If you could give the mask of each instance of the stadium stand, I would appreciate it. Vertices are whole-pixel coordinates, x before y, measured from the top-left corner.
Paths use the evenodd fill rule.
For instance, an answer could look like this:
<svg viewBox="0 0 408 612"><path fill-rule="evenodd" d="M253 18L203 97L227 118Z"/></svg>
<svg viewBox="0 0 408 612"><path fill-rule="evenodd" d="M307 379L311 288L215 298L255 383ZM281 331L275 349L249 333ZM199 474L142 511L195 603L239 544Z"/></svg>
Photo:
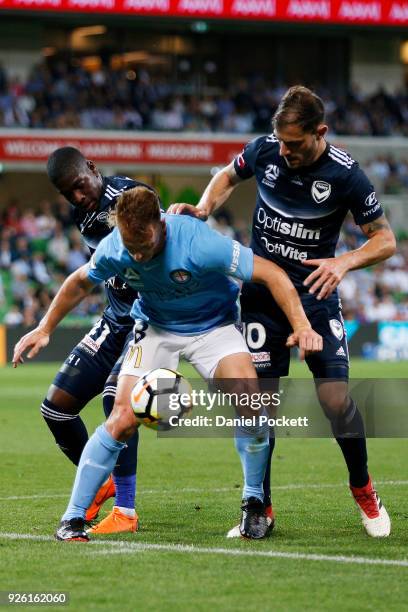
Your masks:
<svg viewBox="0 0 408 612"><path fill-rule="evenodd" d="M33 67L25 81L15 75L11 75L5 67L0 65L0 127L48 128L65 129L69 128L139 130L248 133L269 131L271 117L287 84L275 85L259 74L237 80L227 89L220 87L212 88L211 92L185 93L178 82L162 76L149 74L148 70L111 69L108 65L90 72L78 60L48 59ZM380 87L372 94L362 94L356 85L343 95L335 96L317 83L310 83L325 100L331 133L345 135L408 136L408 93L402 90L392 95Z"/></svg>
<svg viewBox="0 0 408 612"><path fill-rule="evenodd" d="M54 203L43 201L30 208L23 208L18 201L9 202L4 210L0 238L0 313L4 323L9 326L18 325L32 326L39 320L66 276L85 262L89 255L79 233L69 220L69 206L61 197ZM362 323L380 321L408 321L408 239L401 236L397 253L391 259L372 270L362 270L351 273L343 280L340 289L343 305L344 318ZM210 220L215 229L248 245L250 241L249 225L242 219L234 219L229 212L223 211ZM96 319L104 304L103 291L97 290L79 306L67 320L69 324L91 322ZM364 237L351 219L344 226L338 252L356 248L363 243Z"/></svg>

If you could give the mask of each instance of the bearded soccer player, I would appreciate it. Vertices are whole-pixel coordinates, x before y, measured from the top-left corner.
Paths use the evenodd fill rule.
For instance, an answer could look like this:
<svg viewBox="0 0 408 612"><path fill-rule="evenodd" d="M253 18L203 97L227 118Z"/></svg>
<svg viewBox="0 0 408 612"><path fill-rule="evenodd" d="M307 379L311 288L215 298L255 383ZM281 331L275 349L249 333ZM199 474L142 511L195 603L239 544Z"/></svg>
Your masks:
<svg viewBox="0 0 408 612"><path fill-rule="evenodd" d="M104 283L108 304L101 317L93 327L72 350L58 372L41 405L41 413L57 444L67 457L77 466L82 452L88 439L88 433L80 414L85 405L93 398L103 392L103 405L106 416L110 414L113 406L122 353L126 352L127 340L131 335L134 322L130 315L130 309L138 293L121 280L113 276ZM62 147L54 151L48 159L47 171L50 181L72 206L72 217L91 253L95 251L100 241L111 232L108 222L108 217L121 193L144 183L122 176L103 176L93 162L85 158L79 150L73 147ZM86 517L88 522L95 520L102 504L116 493L115 506L110 514L91 528L97 534L137 530L138 518L135 511L135 492L138 436L137 432L120 455L113 473L102 486L88 510ZM31 337L39 332L37 328L25 336ZM44 345L49 341L44 337Z"/></svg>
<svg viewBox="0 0 408 612"><path fill-rule="evenodd" d="M349 474L350 489L359 510L366 532L373 537L384 537L390 534L390 519L374 487L368 471L366 442L363 421L357 406L348 393L349 360L347 344L337 287L347 272L382 262L395 253L396 241L372 186L357 163L348 153L326 141L327 127L323 102L315 93L303 86L293 86L283 97L273 118L273 134L252 140L233 162L213 177L196 208L185 204L174 204L170 211L179 214L192 214L204 220L226 200L241 181L256 177L257 196L254 214L251 247L255 253L276 263L286 271L297 289L306 313L313 326L323 337L323 351L305 358L314 377L318 400L331 423L333 433L343 454ZM259 377L274 379L288 375L290 355L285 343L288 327L287 318L271 295L259 283L245 282L241 296L242 316L249 333L247 339ZM364 246L335 257L335 251L341 226L349 210L367 238ZM264 484L266 512L273 522L270 483L270 461ZM228 535L232 538L240 533L235 527ZM274 440L270 438L270 460L273 454Z"/></svg>
<svg viewBox="0 0 408 612"><path fill-rule="evenodd" d="M62 541L86 541L88 537L84 527L85 513L97 490L116 464L117 457L139 424L130 405L131 391L139 377L146 371L160 367L177 368L181 356L188 360L205 379L235 379L238 394L256 388L256 373L244 339L235 324L238 316L237 299L240 287L229 276L264 283L286 314L291 326L289 344L299 344L301 351L315 352L322 349L322 339L310 326L297 293L285 272L273 263L254 255L252 250L216 232L196 219L171 215L161 215L158 196L144 187L137 187L123 193L118 200L115 213L116 229L100 243L89 264L76 271L65 281L39 325L39 332L21 340L15 347L13 362L17 365L27 349L34 356L42 346L42 337L48 338L60 320L90 292L94 285L115 275L139 291L140 298L132 306L132 315L135 320L134 335L129 351L122 364L113 411L105 424L99 427L85 447L80 460L70 502L55 536ZM244 485L240 534L246 538L259 539L267 535L269 527L264 511L262 484L269 452L268 428L256 423L237 426L236 445L243 466Z"/></svg>

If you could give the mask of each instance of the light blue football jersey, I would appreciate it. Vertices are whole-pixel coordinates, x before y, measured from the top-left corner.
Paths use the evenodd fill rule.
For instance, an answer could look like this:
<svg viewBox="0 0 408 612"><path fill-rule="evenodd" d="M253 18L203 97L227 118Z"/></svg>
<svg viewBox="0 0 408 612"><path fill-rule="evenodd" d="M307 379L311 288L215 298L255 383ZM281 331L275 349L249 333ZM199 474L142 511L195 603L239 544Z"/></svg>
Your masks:
<svg viewBox="0 0 408 612"><path fill-rule="evenodd" d="M147 263L137 263L124 246L118 228L100 242L89 264L88 278L95 283L99 283L117 274L141 295L134 303L130 315L135 319L141 319L152 325L178 334L195 335L237 320L239 286L230 276L246 281L252 279L253 267L253 252L236 241L224 236L213 230L205 223L192 217L180 215L163 215L167 228L167 237L163 251Z"/></svg>

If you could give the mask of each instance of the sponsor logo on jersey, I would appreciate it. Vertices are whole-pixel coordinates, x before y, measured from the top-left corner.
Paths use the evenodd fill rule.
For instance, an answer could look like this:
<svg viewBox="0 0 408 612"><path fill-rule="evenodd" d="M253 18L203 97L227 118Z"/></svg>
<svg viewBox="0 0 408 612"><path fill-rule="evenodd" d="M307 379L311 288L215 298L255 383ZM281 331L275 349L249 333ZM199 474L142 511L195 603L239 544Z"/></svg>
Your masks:
<svg viewBox="0 0 408 612"><path fill-rule="evenodd" d="M367 211L365 211L363 212L363 216L366 217L370 216L378 210L380 209L381 205L378 201L377 204L373 207Z"/></svg>
<svg viewBox="0 0 408 612"><path fill-rule="evenodd" d="M125 277L128 284L131 288L136 290L144 288L144 284L140 277L140 275L138 272L131 268L127 268L124 272Z"/></svg>
<svg viewBox="0 0 408 612"><path fill-rule="evenodd" d="M236 241L234 239L233 243L233 247L232 260L230 268L230 273L235 273L238 267L239 263L240 250L241 250L240 244Z"/></svg>
<svg viewBox="0 0 408 612"><path fill-rule="evenodd" d="M342 324L339 320L335 319L330 319L329 323L330 327L331 330L334 336L340 341L343 339L344 333L344 329Z"/></svg>
<svg viewBox="0 0 408 612"><path fill-rule="evenodd" d="M321 228L306 228L303 223L282 221L282 220L279 216L271 217L267 213L263 207L259 207L257 215L257 220L258 222L264 230L272 230L283 235L294 237L306 240L319 240Z"/></svg>
<svg viewBox="0 0 408 612"><path fill-rule="evenodd" d="M96 217L96 213L94 212L92 213L87 213L85 217L81 223L80 224L80 232L83 233L85 229L91 227Z"/></svg>
<svg viewBox="0 0 408 612"><path fill-rule="evenodd" d="M336 352L336 356L339 356L346 357L346 354L343 347L341 345L340 347Z"/></svg>
<svg viewBox="0 0 408 612"><path fill-rule="evenodd" d="M273 254L279 255L286 258L299 261L305 260L309 257L306 251L301 251L294 247L280 243L273 242L269 242L266 237L262 236L261 240L265 248L268 253Z"/></svg>
<svg viewBox="0 0 408 612"><path fill-rule="evenodd" d="M316 203L321 204L329 198L331 191L331 185L325 181L319 181L314 181L312 185L311 192L312 196Z"/></svg>
<svg viewBox="0 0 408 612"><path fill-rule="evenodd" d="M267 16L271 17L275 15L276 11L276 0L235 0L232 5L232 14L235 14L247 16Z"/></svg>
<svg viewBox="0 0 408 612"><path fill-rule="evenodd" d="M88 351L86 351L92 355L94 355L99 350L100 346L96 341L89 336L89 334L86 334L85 336L80 342L81 347L87 347L92 350Z"/></svg>
<svg viewBox="0 0 408 612"><path fill-rule="evenodd" d="M371 207L377 204L378 202L375 191L373 191L373 192L369 194L365 200L365 204L367 207Z"/></svg>
<svg viewBox="0 0 408 612"><path fill-rule="evenodd" d="M188 271L183 269L179 269L171 272L170 275L171 279L175 282L181 284L187 283L191 278L191 273Z"/></svg>
<svg viewBox="0 0 408 612"><path fill-rule="evenodd" d="M252 353L251 356L253 363L259 363L270 362L271 360L270 352L263 351L263 352Z"/></svg>
<svg viewBox="0 0 408 612"><path fill-rule="evenodd" d="M273 164L268 164L265 170L265 177L267 180L272 182L277 180L278 177L280 172L279 167Z"/></svg>
<svg viewBox="0 0 408 612"><path fill-rule="evenodd" d="M131 281L136 281L140 280L140 275L137 271L132 268L127 268L125 271L125 275L128 280Z"/></svg>
<svg viewBox="0 0 408 612"><path fill-rule="evenodd" d="M340 6L339 13L339 17L354 21L359 20L366 21L364 20L381 21L381 2L372 2L348 1L343 1Z"/></svg>
<svg viewBox="0 0 408 612"><path fill-rule="evenodd" d="M127 283L122 281L119 277L115 276L114 276L105 281L105 286L109 287L115 290L120 291L128 289L128 287Z"/></svg>

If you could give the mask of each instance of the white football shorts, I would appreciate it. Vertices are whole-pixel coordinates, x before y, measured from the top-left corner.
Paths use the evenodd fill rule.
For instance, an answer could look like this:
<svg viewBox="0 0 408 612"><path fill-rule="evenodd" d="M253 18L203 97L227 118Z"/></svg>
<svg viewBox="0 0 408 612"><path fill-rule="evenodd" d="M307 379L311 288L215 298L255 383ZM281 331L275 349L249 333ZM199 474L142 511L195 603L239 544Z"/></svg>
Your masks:
<svg viewBox="0 0 408 612"><path fill-rule="evenodd" d="M119 376L128 375L139 377L147 371L158 368L177 369L181 358L185 359L192 364L199 374L206 379L213 378L215 371L220 360L227 356L239 353L249 353L246 343L241 333L234 324L229 324L195 336L188 336L172 333L150 325L143 331L143 337L135 342L131 341L123 361Z"/></svg>

